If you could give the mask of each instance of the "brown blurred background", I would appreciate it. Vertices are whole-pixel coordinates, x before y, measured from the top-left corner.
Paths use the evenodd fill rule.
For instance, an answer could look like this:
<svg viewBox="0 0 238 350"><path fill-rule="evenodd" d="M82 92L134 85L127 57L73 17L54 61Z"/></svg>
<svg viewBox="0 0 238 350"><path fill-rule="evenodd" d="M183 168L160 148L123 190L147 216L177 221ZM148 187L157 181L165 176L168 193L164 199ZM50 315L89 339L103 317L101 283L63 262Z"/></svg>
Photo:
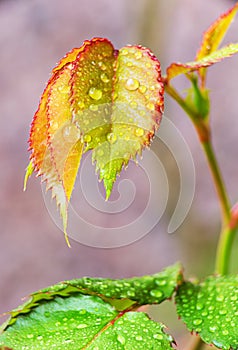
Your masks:
<svg viewBox="0 0 238 350"><path fill-rule="evenodd" d="M175 234L169 235L166 231L170 215L174 208L177 200L179 181L175 163L166 148L161 146L161 160L165 166L169 180L170 192L167 209L162 219L151 232L138 242L125 247L113 249L99 249L88 247L72 241L72 249L67 248L63 235L50 218L43 201L39 179L31 178L26 194L22 192L24 171L28 161L27 142L30 122L38 104L39 99L51 70L63 55L74 47L79 47L83 40L96 36L109 38L116 48L129 44L141 44L150 48L160 60L163 72L172 61L188 61L193 59L201 39L202 32L223 12L235 3L227 0L208 1L204 0L137 0L133 1L121 0L116 1L108 0L1 0L0 5L0 117L0 221L1 225L0 244L0 313L15 307L20 303L20 298L36 290L65 279L79 278L86 275L116 278L155 273L164 267L179 260L185 267L186 275L203 277L208 273L212 273L215 254L215 245L219 231L219 207L206 163L198 143L196 135L189 120L174 102L166 97L166 116L172 119L184 136L193 154L196 171L196 191L192 207L184 223ZM211 90L211 114L215 147L233 203L237 200L238 192L237 180L238 168L237 154L238 144L237 92L238 80L238 64L237 56L209 69L208 85ZM164 321L170 328L176 326L177 330L172 330L173 335L178 337L179 349L184 349L187 336L183 336L183 327L173 315L173 305L168 305L151 309L151 314L155 319ZM226 42L238 41L238 21L235 21L227 36ZM238 263L234 253L232 265L233 271L237 271ZM178 79L177 84L182 89L186 88L183 79ZM140 208L143 195L136 205Z"/></svg>

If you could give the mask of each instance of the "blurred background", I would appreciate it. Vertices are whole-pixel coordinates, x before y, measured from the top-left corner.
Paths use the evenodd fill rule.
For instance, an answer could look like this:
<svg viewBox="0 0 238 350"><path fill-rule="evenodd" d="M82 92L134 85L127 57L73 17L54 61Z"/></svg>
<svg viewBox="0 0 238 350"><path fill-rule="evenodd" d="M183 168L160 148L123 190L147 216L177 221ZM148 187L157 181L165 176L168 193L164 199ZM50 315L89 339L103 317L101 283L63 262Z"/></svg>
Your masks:
<svg viewBox="0 0 238 350"><path fill-rule="evenodd" d="M207 165L191 123L181 110L170 98L166 97L166 116L172 120L183 135L193 155L196 174L196 191L190 212L179 229L173 235L167 234L169 220L178 200L179 188L179 173L173 156L163 144L155 143L152 147L158 147L157 154L164 165L169 182L169 199L165 213L153 230L142 239L130 245L114 249L99 249L83 245L71 240L72 248L68 248L62 234L50 217L43 201L40 180L33 177L29 182L27 192L22 192L25 167L28 163L27 143L30 124L51 70L65 53L82 44L83 40L96 36L109 38L117 49L127 44L141 44L150 48L157 56L161 62L163 72L172 61L190 61L194 58L204 30L223 12L233 5L233 1L179 0L137 0L133 1L121 0L116 1L106 0L0 0L0 7L0 176L0 220L1 224L0 245L0 314L17 306L23 297L36 290L61 280L91 276L118 278L155 273L170 264L180 260L185 268L186 277L197 276L201 278L212 272L215 255L215 246L219 231L219 207ZM238 192L237 184L238 164L237 158L238 140L237 95L238 67L237 56L209 69L208 85L211 90L211 112L214 146L217 152L219 161L223 166L223 174L233 203L237 200ZM185 334L183 324L176 319L173 303L168 302L164 305L150 308L152 318L164 321L178 341L178 348L183 350L190 336ZM134 204L133 215L140 211L144 204L143 186L146 182L135 166L130 165L125 177L134 177L141 192ZM225 41L237 41L238 20L230 29ZM102 225L110 225L114 219L110 214L102 219ZM178 77L176 83L179 88L186 89L186 83ZM237 272L238 262L234 255L231 269ZM125 223L126 210L120 218ZM113 194L117 197L117 187ZM93 170L90 176L95 177Z"/></svg>

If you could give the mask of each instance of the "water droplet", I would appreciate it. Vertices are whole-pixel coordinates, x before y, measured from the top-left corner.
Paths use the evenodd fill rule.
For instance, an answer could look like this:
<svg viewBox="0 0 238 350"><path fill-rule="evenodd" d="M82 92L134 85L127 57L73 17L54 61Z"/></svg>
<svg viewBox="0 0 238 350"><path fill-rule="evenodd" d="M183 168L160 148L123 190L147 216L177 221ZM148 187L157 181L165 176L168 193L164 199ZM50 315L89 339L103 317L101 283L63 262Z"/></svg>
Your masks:
<svg viewBox="0 0 238 350"><path fill-rule="evenodd" d="M209 329L212 333L216 332L217 328L216 326L210 326Z"/></svg>
<svg viewBox="0 0 238 350"><path fill-rule="evenodd" d="M217 295L216 298L217 301L221 301L221 303L224 299L224 296L222 295Z"/></svg>
<svg viewBox="0 0 238 350"><path fill-rule="evenodd" d="M155 107L153 103L149 102L149 104L148 102L146 106L149 110L154 111Z"/></svg>
<svg viewBox="0 0 238 350"><path fill-rule="evenodd" d="M98 111L98 105L94 104L91 104L89 107L90 110L93 111Z"/></svg>
<svg viewBox="0 0 238 350"><path fill-rule="evenodd" d="M135 135L139 137L143 136L144 134L144 130L142 128L139 128L135 129Z"/></svg>
<svg viewBox="0 0 238 350"><path fill-rule="evenodd" d="M124 48L120 50L120 53L123 55L128 55L128 50Z"/></svg>
<svg viewBox="0 0 238 350"><path fill-rule="evenodd" d="M68 93L69 91L69 87L67 86L62 85L58 87L58 90L59 92L65 94L63 93Z"/></svg>
<svg viewBox="0 0 238 350"><path fill-rule="evenodd" d="M224 344L220 343L219 341L213 340L213 344L217 347L221 349L222 349L222 348Z"/></svg>
<svg viewBox="0 0 238 350"><path fill-rule="evenodd" d="M202 319L195 319L193 322L193 323L195 326L199 325L203 322Z"/></svg>
<svg viewBox="0 0 238 350"><path fill-rule="evenodd" d="M138 89L140 84L139 85L139 81L133 78L129 78L126 82L126 89L130 91L133 91Z"/></svg>
<svg viewBox="0 0 238 350"><path fill-rule="evenodd" d="M33 334L29 334L28 333L27 338L31 339L35 336Z"/></svg>
<svg viewBox="0 0 238 350"><path fill-rule="evenodd" d="M142 58L142 52L141 51L137 51L135 54L136 59L138 59Z"/></svg>
<svg viewBox="0 0 238 350"><path fill-rule="evenodd" d="M64 127L63 132L63 136L66 142L72 142L72 143L77 141L80 137L80 132L78 128L73 125L68 125Z"/></svg>
<svg viewBox="0 0 238 350"><path fill-rule="evenodd" d="M43 338L43 336L39 335L38 337L37 335L37 340L42 340Z"/></svg>
<svg viewBox="0 0 238 350"><path fill-rule="evenodd" d="M130 108L131 106L134 110L138 105L137 102L133 101L130 102Z"/></svg>
<svg viewBox="0 0 238 350"><path fill-rule="evenodd" d="M229 331L227 330L223 330L222 333L224 335L228 335L229 333Z"/></svg>
<svg viewBox="0 0 238 350"><path fill-rule="evenodd" d="M143 337L139 335L134 338L139 341L143 340Z"/></svg>
<svg viewBox="0 0 238 350"><path fill-rule="evenodd" d="M70 339L66 339L65 338L64 343L70 343L74 340Z"/></svg>
<svg viewBox="0 0 238 350"><path fill-rule="evenodd" d="M219 312L220 315L224 315L227 314L227 310L225 309L220 309Z"/></svg>
<svg viewBox="0 0 238 350"><path fill-rule="evenodd" d="M117 140L117 136L113 133L109 133L108 135L107 133L107 138L108 142L112 144L116 142Z"/></svg>
<svg viewBox="0 0 238 350"><path fill-rule="evenodd" d="M102 96L102 92L101 90L96 88L97 87L91 87L89 90L89 95L92 99L96 100L100 100Z"/></svg>
<svg viewBox="0 0 238 350"><path fill-rule="evenodd" d="M83 101L79 101L78 103L78 107L81 109L82 109L86 106L85 105Z"/></svg>
<svg viewBox="0 0 238 350"><path fill-rule="evenodd" d="M50 121L50 126L52 130L52 131L58 129L58 123L53 121Z"/></svg>
<svg viewBox="0 0 238 350"><path fill-rule="evenodd" d="M100 150L97 150L97 155L100 157L104 155L104 151L102 149L98 149Z"/></svg>
<svg viewBox="0 0 238 350"><path fill-rule="evenodd" d="M144 94L145 93L147 89L146 86L142 85L139 87L139 91Z"/></svg>
<svg viewBox="0 0 238 350"><path fill-rule="evenodd" d="M166 285L167 281L163 279L157 279L159 280L155 280L155 283L160 286L162 286Z"/></svg>
<svg viewBox="0 0 238 350"><path fill-rule="evenodd" d="M109 79L106 73L102 73L100 77L101 79L104 83L108 83L109 81Z"/></svg>
<svg viewBox="0 0 238 350"><path fill-rule="evenodd" d="M202 310L204 307L204 305L200 303L197 303L196 308L198 310Z"/></svg>
<svg viewBox="0 0 238 350"><path fill-rule="evenodd" d="M86 324L80 324L76 327L79 329L82 329L88 327L88 325Z"/></svg>
<svg viewBox="0 0 238 350"><path fill-rule="evenodd" d="M158 290L154 289L156 290L151 290L150 293L150 295L154 297L160 298L164 295L163 294L160 290Z"/></svg>
<svg viewBox="0 0 238 350"><path fill-rule="evenodd" d="M100 61L98 64L101 69L101 70L105 71L106 69L106 65L102 62Z"/></svg>
<svg viewBox="0 0 238 350"><path fill-rule="evenodd" d="M83 142L89 143L91 140L92 139L90 135L86 134L88 135L85 135L83 139L85 141Z"/></svg>
<svg viewBox="0 0 238 350"><path fill-rule="evenodd" d="M154 334L153 337L154 339L163 340L163 335L159 334Z"/></svg>
<svg viewBox="0 0 238 350"><path fill-rule="evenodd" d="M117 339L121 344L125 344L126 340L125 339L122 335L119 334L117 337Z"/></svg>

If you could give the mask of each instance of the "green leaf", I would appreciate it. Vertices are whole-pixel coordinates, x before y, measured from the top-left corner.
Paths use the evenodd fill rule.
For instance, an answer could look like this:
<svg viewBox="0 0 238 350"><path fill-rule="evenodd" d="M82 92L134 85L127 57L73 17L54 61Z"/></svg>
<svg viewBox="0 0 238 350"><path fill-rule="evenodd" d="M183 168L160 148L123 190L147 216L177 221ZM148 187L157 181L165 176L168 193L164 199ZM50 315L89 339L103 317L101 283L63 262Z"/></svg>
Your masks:
<svg viewBox="0 0 238 350"><path fill-rule="evenodd" d="M17 350L30 349L35 350L50 349L55 348L59 350L98 349L139 349L150 348L171 349L172 337L162 331L165 326L150 320L146 314L139 312L118 313L112 306L95 296L87 296L79 294L67 298L57 297L51 301L42 304L31 312L30 316L20 316L14 325L8 328L0 337L0 344Z"/></svg>
<svg viewBox="0 0 238 350"><path fill-rule="evenodd" d="M156 130L159 126L163 108L163 93L164 93L159 61L148 49L140 46L127 46L118 51L114 49L110 41L102 38L95 38L90 41L85 41L81 48L72 50L60 62L54 70L42 97L31 126L30 139L31 161L30 166L34 168L47 184L47 189L52 189L52 195L55 199L63 219L64 229L66 234L68 204L70 200L83 151L92 150L92 158L96 165L96 169L99 173L100 180L103 180L107 199L109 198L114 183L123 166L127 166L130 159L136 159L137 155L141 155L143 148L149 146ZM29 168L25 178L25 184L31 173Z"/></svg>
<svg viewBox="0 0 238 350"><path fill-rule="evenodd" d="M238 53L238 44L230 44L216 51L215 51L199 60L191 62L185 63L172 63L167 69L167 75L164 79L168 82L175 77L182 74L186 74L194 71L198 71L201 68L205 68L219 62L225 58L227 58L237 53Z"/></svg>
<svg viewBox="0 0 238 350"><path fill-rule="evenodd" d="M176 296L177 310L178 313L186 324L189 330L199 333L203 341L209 344L213 344L219 348L226 349L238 349L238 293L238 276L228 276L224 277L209 277L202 283L198 285L195 285L189 282L183 283L179 288Z"/></svg>
<svg viewBox="0 0 238 350"><path fill-rule="evenodd" d="M182 279L181 266L176 264L155 275L121 280L92 279L88 278L63 282L33 294L31 299L17 309L11 312L11 318L2 327L2 334L0 334L0 346L7 346L16 349L44 349L48 348L67 349L138 349L151 348L172 349L172 337L163 331L164 326L149 319L147 315L141 312L134 311L143 304L159 303L171 297Z"/></svg>
<svg viewBox="0 0 238 350"><path fill-rule="evenodd" d="M208 117L210 108L209 97L209 91L206 89L200 89L198 85L198 79L196 75L192 74L188 76L191 82L191 86L187 91L186 101L196 113L200 117L205 120Z"/></svg>
<svg viewBox="0 0 238 350"><path fill-rule="evenodd" d="M118 311L122 311L129 306L134 305L140 306L145 304L160 303L173 295L175 289L181 282L183 278L180 264L175 264L156 274L152 275L127 279L116 280L99 278L88 278L76 279L59 283L32 294L27 302L10 312L11 317L3 327L13 324L19 315L28 313L39 304L48 300L51 300L57 296L66 297L78 292L88 295L97 295L115 306Z"/></svg>

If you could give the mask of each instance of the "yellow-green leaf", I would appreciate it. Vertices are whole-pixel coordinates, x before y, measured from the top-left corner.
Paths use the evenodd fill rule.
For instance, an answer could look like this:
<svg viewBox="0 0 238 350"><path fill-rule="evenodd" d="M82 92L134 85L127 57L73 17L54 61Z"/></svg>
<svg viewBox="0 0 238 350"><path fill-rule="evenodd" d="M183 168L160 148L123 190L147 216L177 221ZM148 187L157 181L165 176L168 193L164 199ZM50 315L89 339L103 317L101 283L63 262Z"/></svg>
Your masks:
<svg viewBox="0 0 238 350"><path fill-rule="evenodd" d="M201 68L205 68L219 62L225 58L229 57L237 53L238 53L238 44L230 44L216 51L215 51L208 55L197 61L190 62L186 63L172 63L167 69L167 75L164 79L168 82L175 77L182 74L186 74L194 71L198 71Z"/></svg>
<svg viewBox="0 0 238 350"><path fill-rule="evenodd" d="M199 60L213 52L218 48L226 33L228 29L238 10L238 4L237 2L235 6L234 6L229 10L225 13L220 16L208 29L204 34L201 46L197 53L196 59Z"/></svg>
<svg viewBox="0 0 238 350"><path fill-rule="evenodd" d="M150 144L150 141L159 125L163 106L163 86L160 79L160 67L158 61L151 54L148 49L130 46L119 50L115 72L115 80L112 98L111 125L110 131L106 136L106 141L97 147L93 153L93 158L97 163L97 168L100 172L100 179L103 179L106 191L106 199L110 196L111 190L117 175L121 171L122 167L128 164L129 159L135 159L137 154L141 155L142 149Z"/></svg>
<svg viewBox="0 0 238 350"><path fill-rule="evenodd" d="M128 164L129 159L135 159L136 155L141 153L143 147L149 144L155 130L159 124L163 107L163 86L161 80L159 63L149 50L142 47L128 46L116 52L108 40L92 40L90 47L85 51L75 65L76 70L72 79L72 102L75 123L79 126L83 134L88 149L93 148L93 159L96 163L96 168L100 173L100 179L104 181L106 193L106 198L109 198L114 183L123 166Z"/></svg>
<svg viewBox="0 0 238 350"><path fill-rule="evenodd" d="M238 4L237 2L235 6L234 6L229 10L223 14L212 24L204 34L203 37L202 43L197 53L196 60L200 60L204 57L210 54L216 50L219 46L223 39L238 10ZM206 69L201 68L203 69L198 70L202 80L204 81L206 72Z"/></svg>

